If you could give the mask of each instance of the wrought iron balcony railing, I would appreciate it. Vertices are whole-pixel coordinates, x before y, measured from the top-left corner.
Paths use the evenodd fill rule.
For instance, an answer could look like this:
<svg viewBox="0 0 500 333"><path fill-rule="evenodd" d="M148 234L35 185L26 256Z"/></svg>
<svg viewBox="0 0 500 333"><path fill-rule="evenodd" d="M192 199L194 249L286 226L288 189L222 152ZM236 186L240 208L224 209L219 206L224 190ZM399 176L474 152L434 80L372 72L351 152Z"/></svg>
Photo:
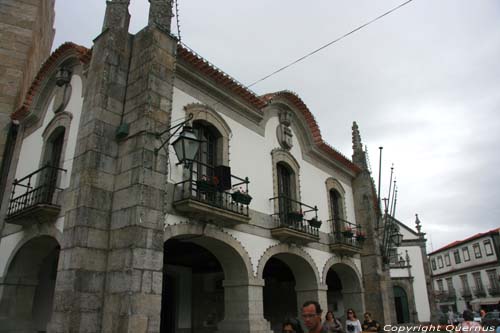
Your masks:
<svg viewBox="0 0 500 333"><path fill-rule="evenodd" d="M436 291L435 296L437 301L440 302L454 302L456 299L456 294L455 290L450 290L446 291L442 290L444 291Z"/></svg>
<svg viewBox="0 0 500 333"><path fill-rule="evenodd" d="M366 239L366 235L363 231L361 226L357 224L352 223L340 218L336 218L328 221L332 226L332 238L335 243L340 243L348 245L355 247L362 247L363 243Z"/></svg>
<svg viewBox="0 0 500 333"><path fill-rule="evenodd" d="M338 252L346 254L355 254L361 252L362 245L366 239L366 234L362 230L361 226L347 221L343 219L339 218L335 218L328 221L332 227L332 231L330 237L331 242L330 249L335 252Z"/></svg>
<svg viewBox="0 0 500 333"><path fill-rule="evenodd" d="M174 195L174 206L178 209L192 215L197 215L200 217L205 217L215 220L223 220L233 222L248 222L249 218L249 204L252 199L248 191L248 186L249 182L248 178L241 178L231 174L229 168L224 166L213 167L207 164L196 161L191 161L192 165L187 173L187 179L175 184Z"/></svg>
<svg viewBox="0 0 500 333"><path fill-rule="evenodd" d="M463 288L462 290L461 288L461 293L462 297L466 298L470 298L472 297L472 293L470 288Z"/></svg>
<svg viewBox="0 0 500 333"><path fill-rule="evenodd" d="M16 223L17 217L24 215L27 211L31 212L35 209L43 207L49 207L51 211L61 209L57 202L57 195L62 189L56 186L60 172L66 172L65 169L47 165L22 178L14 180L12 192L7 214L7 221L10 223Z"/></svg>
<svg viewBox="0 0 500 333"><path fill-rule="evenodd" d="M305 235L305 240L315 240L319 238L319 228L321 224L317 217L318 208L315 206L311 206L283 195L271 198L270 201L274 201L276 212L270 216L272 216L274 221L278 226L275 230L275 236L282 234L284 239L289 233L285 232L285 229L292 230L297 233L293 234L299 238L301 238L300 234ZM290 238L296 238L291 235L290 233Z"/></svg>
<svg viewBox="0 0 500 333"><path fill-rule="evenodd" d="M473 293L477 298L481 297L485 297L486 295L486 291L484 287L482 286L478 286L480 287L475 287Z"/></svg>
<svg viewBox="0 0 500 333"><path fill-rule="evenodd" d="M500 295L500 285L498 284L494 285L492 285L488 287L488 291L491 296L496 296Z"/></svg>

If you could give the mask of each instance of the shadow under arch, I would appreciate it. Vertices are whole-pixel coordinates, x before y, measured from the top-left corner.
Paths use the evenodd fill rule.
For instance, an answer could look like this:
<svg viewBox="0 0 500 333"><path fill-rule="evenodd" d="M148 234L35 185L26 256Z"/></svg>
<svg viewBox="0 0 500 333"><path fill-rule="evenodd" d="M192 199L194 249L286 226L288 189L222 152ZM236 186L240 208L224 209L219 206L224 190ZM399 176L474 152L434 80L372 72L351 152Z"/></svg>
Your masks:
<svg viewBox="0 0 500 333"><path fill-rule="evenodd" d="M268 325L262 315L261 305L255 303L254 296L258 299L262 289L263 283L254 277L250 256L240 242L214 225L190 222L166 226L164 232L164 258L161 324L161 333L181 330L211 332L238 332L247 333L256 323L264 328Z"/></svg>
<svg viewBox="0 0 500 333"><path fill-rule="evenodd" d="M58 240L48 235L39 235L34 237L26 238L19 243L7 267L6 274L1 286L0 313L0 327L13 331L21 330L34 331L46 331L47 324L51 318L60 248Z"/></svg>
<svg viewBox="0 0 500 333"><path fill-rule="evenodd" d="M345 313L347 309L352 308L358 315L358 319L364 311L364 303L362 279L362 275L354 263L348 260L341 260L336 257L331 257L326 263L323 269L323 281L328 287L327 297L330 310L334 311L335 316L345 320Z"/></svg>

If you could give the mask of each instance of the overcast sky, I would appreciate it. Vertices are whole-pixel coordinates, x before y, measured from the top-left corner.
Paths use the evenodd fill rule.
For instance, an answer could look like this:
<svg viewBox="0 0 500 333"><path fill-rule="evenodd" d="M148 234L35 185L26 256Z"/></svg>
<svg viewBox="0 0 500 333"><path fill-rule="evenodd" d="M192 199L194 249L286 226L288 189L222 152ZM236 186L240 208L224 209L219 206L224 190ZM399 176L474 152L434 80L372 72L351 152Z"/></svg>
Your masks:
<svg viewBox="0 0 500 333"><path fill-rule="evenodd" d="M374 177L377 182L379 146L383 146L382 189L386 197L391 163L394 163L398 189L396 217L414 228L415 212L419 214L424 230L428 235L428 250L436 249L450 242L500 226L500 58L500 0L415 0L409 4L358 32L252 88L258 94L287 89L296 92L308 106L318 122L324 139L344 154L351 157L351 124L357 120L363 141L368 147ZM212 63L244 84L249 84L277 69L404 2L389 0L323 0L319 1L287 0L259 0L245 1L223 0L179 0L181 40ZM56 33L54 48L67 40L89 47L101 29L106 0L56 0ZM137 32L147 23L148 0L131 0L131 32Z"/></svg>

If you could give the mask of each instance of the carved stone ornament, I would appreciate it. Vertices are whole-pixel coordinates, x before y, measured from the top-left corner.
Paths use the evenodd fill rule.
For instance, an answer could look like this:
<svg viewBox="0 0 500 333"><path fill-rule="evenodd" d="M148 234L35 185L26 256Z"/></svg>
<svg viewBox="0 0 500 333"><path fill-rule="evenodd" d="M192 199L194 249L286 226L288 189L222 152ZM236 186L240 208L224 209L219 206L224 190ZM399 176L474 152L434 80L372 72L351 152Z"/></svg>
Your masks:
<svg viewBox="0 0 500 333"><path fill-rule="evenodd" d="M72 91L72 87L70 82L72 74L70 70L66 68L61 67L57 73L56 76L55 99L54 98L53 111L54 113L58 113L64 111L70 100Z"/></svg>
<svg viewBox="0 0 500 333"><path fill-rule="evenodd" d="M290 127L291 123L291 119L292 113L289 111L281 111L279 114L279 119L280 123L277 128L277 138L279 143L283 149L290 150L293 146L293 135Z"/></svg>

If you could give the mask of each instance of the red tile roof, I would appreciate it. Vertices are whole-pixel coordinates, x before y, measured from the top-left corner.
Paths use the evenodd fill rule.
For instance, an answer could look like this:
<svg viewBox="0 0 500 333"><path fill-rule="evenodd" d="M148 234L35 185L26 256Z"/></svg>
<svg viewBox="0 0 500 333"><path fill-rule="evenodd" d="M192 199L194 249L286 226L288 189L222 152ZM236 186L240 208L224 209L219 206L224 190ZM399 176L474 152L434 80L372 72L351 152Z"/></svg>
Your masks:
<svg viewBox="0 0 500 333"><path fill-rule="evenodd" d="M276 98L281 97L286 99L294 105L301 113L305 119L312 134L313 140L317 147L329 156L339 162L352 171L356 173L361 169L346 157L323 140L317 123L314 116L306 105L298 95L290 91L281 91L279 92L271 93L261 96L261 99L267 102L267 104L271 103Z"/></svg>
<svg viewBox="0 0 500 333"><path fill-rule="evenodd" d="M500 228L496 228L482 233L478 233L465 239L461 240L455 241L436 250L428 254L429 255L430 255L449 249L461 244L463 244L482 237L488 235L498 234L500 232Z"/></svg>
<svg viewBox="0 0 500 333"><path fill-rule="evenodd" d="M292 103L303 115L311 132L313 140L317 147L327 155L340 163L355 173L361 171L353 162L336 150L322 139L319 127L313 115L309 109L298 95L289 91L283 91L267 94L259 97L253 92L245 86L216 67L191 50L179 44L177 47L177 56L194 68L199 73L213 80L218 85L228 90L241 98L255 108L257 112L262 112L262 109L271 103L274 98L281 97L286 99ZM80 61L85 64L89 63L91 56L91 50L73 43L68 42L63 44L56 50L52 54L42 66L26 95L23 105L11 115L12 119L20 120L28 113L33 99L38 92L41 83L52 70L58 59L72 52Z"/></svg>
<svg viewBox="0 0 500 333"><path fill-rule="evenodd" d="M39 89L42 82L46 79L47 75L53 71L55 66L60 58L65 57L69 54L74 54L81 63L85 64L89 63L91 56L91 50L79 45L67 41L54 51L41 67L38 73L27 92L23 104L16 111L11 114L11 119L16 120L20 120L28 114L33 99L38 92L39 94Z"/></svg>

